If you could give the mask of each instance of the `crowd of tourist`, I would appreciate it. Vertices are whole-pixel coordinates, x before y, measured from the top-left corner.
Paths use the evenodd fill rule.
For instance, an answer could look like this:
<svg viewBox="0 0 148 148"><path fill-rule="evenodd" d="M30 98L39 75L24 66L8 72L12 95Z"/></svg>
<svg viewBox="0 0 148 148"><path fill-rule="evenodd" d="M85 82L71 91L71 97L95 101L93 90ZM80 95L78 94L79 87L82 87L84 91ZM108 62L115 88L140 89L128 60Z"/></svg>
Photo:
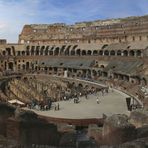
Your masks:
<svg viewBox="0 0 148 148"><path fill-rule="evenodd" d="M101 102L99 98L100 94L102 96L106 95L104 94L109 92L108 91L109 88L92 88L90 89L82 88L78 90L77 90L73 88L71 88L71 93L67 94L66 95L66 91L63 95L61 99L61 101L66 101L73 100L74 104L76 104L80 102L80 98L83 97L86 99L89 99L89 95L95 95L96 97L96 102L99 104ZM33 109L42 111L46 111L49 110L54 109L55 111L60 110L60 106L59 102L55 101L53 101L53 98L49 98L49 96L47 100L47 97L44 101L40 101L34 100L29 104L26 106L30 109Z"/></svg>
<svg viewBox="0 0 148 148"><path fill-rule="evenodd" d="M45 111L46 109L46 111L51 109L52 101L49 99L42 101L38 101L34 99L34 100L31 101L31 103L27 104L27 107L30 109L34 109L42 111Z"/></svg>

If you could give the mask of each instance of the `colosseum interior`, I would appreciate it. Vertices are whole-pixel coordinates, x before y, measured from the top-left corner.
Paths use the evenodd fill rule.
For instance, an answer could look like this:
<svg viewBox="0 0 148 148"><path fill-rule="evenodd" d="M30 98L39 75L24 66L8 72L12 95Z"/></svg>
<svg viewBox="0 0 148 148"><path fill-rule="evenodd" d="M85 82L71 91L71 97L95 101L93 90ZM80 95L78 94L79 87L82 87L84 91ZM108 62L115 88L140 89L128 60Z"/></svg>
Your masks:
<svg viewBox="0 0 148 148"><path fill-rule="evenodd" d="M0 95L1 107L8 105L8 110L1 113L6 115L0 121L1 128L0 133L11 139L17 140L17 144L26 143L36 146L43 145L52 145L70 147L80 146L84 147L87 144L93 147L100 145L122 144L126 148L127 143L123 143L140 138L146 138L146 136L141 137L136 134L139 129L148 124L148 33L148 16L141 16L139 17L132 17L117 19L100 20L91 22L81 22L69 25L59 23L53 24L28 24L23 27L22 31L19 35L18 43L7 43L7 40L3 39L0 40ZM44 135L46 138L27 139L27 126L32 134L28 134L31 138L37 135ZM36 114L39 119L45 122L35 124L30 118L36 119ZM89 115L89 108L94 109L89 106L89 103L95 107L93 114ZM108 115L105 111L109 108L105 108L108 104L112 105ZM27 119L23 126L18 119L23 118ZM119 127L112 122L113 119L118 121ZM64 112L64 105L70 107ZM17 110L23 113L17 117ZM123 98L119 99L119 105L118 102L119 92ZM87 106L83 107L83 100L87 104ZM148 138L148 133L144 129L146 135ZM24 112L28 115L21 116ZM10 114L10 108L12 111L14 114ZM70 110L76 110L71 114ZM8 126L4 128L4 123ZM20 133L22 130L25 134ZM116 93L114 97L112 93ZM11 108L15 107L15 111ZM69 117L65 115L69 113ZM122 115L123 112L127 115ZM43 129L39 128L41 125ZM70 141L69 137L73 140Z"/></svg>

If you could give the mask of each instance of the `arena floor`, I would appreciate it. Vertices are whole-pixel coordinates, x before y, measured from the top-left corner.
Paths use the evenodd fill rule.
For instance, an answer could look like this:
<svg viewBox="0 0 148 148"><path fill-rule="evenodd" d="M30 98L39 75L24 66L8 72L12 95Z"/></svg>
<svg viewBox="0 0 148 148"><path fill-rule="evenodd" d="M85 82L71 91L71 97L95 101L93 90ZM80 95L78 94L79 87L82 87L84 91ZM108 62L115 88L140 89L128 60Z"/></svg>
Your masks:
<svg viewBox="0 0 148 148"><path fill-rule="evenodd" d="M54 103L52 109L47 111L43 111L33 110L35 112L39 115L41 115L51 117L62 118L75 119L79 119L98 118L102 118L102 114L107 114L105 115L109 116L113 114L129 114L129 111L127 110L126 99L127 95L115 90L112 92L110 89L109 93L102 96L102 94L92 95L88 95L88 99L84 98L86 97L81 97L80 100L80 102L76 104L75 105L74 100L62 101L56 102L55 104L59 103L60 109L57 111L54 110ZM96 100L98 95L100 103L98 105Z"/></svg>

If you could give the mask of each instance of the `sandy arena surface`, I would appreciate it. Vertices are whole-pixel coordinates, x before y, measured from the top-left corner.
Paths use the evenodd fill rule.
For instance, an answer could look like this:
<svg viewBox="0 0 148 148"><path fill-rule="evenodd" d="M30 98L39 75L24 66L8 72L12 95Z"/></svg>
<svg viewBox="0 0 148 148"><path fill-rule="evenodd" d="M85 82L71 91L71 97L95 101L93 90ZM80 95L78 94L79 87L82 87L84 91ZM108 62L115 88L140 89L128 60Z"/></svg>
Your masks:
<svg viewBox="0 0 148 148"><path fill-rule="evenodd" d="M77 104L75 104L73 98L72 100L64 101L60 101L53 104L51 110L46 111L42 111L34 110L33 111L40 115L52 117L61 118L77 119L96 118L102 118L102 115L103 113L109 116L113 114L127 114L128 116L129 112L127 110L126 99L124 98L129 97L125 94L123 94L123 93L116 90L115 89L112 93L111 89L107 95L106 93L103 97L101 93L99 94L93 95L95 94L89 95L87 100L85 97L81 97L80 100L81 101ZM54 109L54 105L56 104L59 103L60 109L61 110L55 111ZM98 95L100 103L98 105L96 100Z"/></svg>

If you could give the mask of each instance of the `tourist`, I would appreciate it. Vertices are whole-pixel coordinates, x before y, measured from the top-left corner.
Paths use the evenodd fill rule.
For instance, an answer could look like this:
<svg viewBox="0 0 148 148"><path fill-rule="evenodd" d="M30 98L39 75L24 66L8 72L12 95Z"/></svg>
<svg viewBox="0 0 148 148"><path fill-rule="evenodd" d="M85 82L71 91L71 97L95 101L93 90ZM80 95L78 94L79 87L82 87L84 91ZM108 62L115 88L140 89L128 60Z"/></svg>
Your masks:
<svg viewBox="0 0 148 148"><path fill-rule="evenodd" d="M57 110L56 103L54 108L55 112Z"/></svg>
<svg viewBox="0 0 148 148"><path fill-rule="evenodd" d="M98 96L96 100L97 104L101 103L100 102Z"/></svg>
<svg viewBox="0 0 148 148"><path fill-rule="evenodd" d="M102 96L104 96L104 90L102 88L101 93L102 91Z"/></svg>
<svg viewBox="0 0 148 148"><path fill-rule="evenodd" d="M64 101L68 100L67 99L65 95L64 97Z"/></svg>
<svg viewBox="0 0 148 148"><path fill-rule="evenodd" d="M85 98L88 99L87 93L85 93Z"/></svg>
<svg viewBox="0 0 148 148"><path fill-rule="evenodd" d="M59 102L57 105L57 110L59 110Z"/></svg>
<svg viewBox="0 0 148 148"><path fill-rule="evenodd" d="M80 98L82 94L81 95L81 91L79 94Z"/></svg>

